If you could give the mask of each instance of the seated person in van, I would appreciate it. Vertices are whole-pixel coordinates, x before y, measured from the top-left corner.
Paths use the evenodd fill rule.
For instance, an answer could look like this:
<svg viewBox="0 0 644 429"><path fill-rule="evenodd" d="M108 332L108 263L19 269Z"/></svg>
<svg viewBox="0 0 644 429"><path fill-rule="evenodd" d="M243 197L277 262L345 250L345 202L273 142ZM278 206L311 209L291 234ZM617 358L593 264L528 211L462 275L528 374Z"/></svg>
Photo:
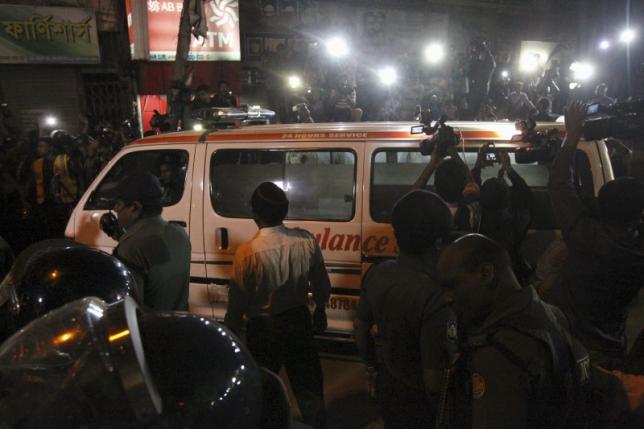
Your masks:
<svg viewBox="0 0 644 429"><path fill-rule="evenodd" d="M183 184L184 182L181 177L180 169L172 159L168 158L163 158L159 166L159 179L163 190L162 201L163 206L170 206L176 204L180 199L183 193Z"/></svg>
<svg viewBox="0 0 644 429"><path fill-rule="evenodd" d="M466 164L460 157L456 146L450 146L447 152L449 159L443 159L438 150L439 145L436 145L427 165L413 186L413 189L426 189L428 181L435 172L434 190L447 204L453 216L456 229L463 231L474 231L479 222L479 208L477 203L479 190Z"/></svg>

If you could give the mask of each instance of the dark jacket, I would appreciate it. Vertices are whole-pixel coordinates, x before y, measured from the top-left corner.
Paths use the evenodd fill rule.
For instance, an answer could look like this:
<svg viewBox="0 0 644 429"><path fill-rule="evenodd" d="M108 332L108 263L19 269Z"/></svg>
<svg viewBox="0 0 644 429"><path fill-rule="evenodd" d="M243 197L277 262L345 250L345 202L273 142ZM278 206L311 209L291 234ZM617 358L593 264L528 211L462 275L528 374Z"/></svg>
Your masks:
<svg viewBox="0 0 644 429"><path fill-rule="evenodd" d="M569 254L568 261L561 284L551 290L546 299L560 307L570 319L573 332L591 352L596 352L605 358L621 359L625 353L626 343L624 332L628 306L644 283L644 242L639 236L606 226L586 212L585 208L575 191L571 171L575 148L563 147L555 161L551 173L549 187L554 209L559 221Z"/></svg>

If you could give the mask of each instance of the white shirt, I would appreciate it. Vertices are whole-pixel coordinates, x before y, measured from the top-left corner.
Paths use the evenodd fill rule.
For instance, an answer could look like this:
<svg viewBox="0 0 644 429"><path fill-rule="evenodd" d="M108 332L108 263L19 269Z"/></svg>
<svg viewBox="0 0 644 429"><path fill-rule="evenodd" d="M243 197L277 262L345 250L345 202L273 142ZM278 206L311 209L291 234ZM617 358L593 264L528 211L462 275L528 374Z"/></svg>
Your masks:
<svg viewBox="0 0 644 429"><path fill-rule="evenodd" d="M321 251L315 237L307 231L299 228L289 228L281 226L260 229L252 240L241 245L237 250L234 258L228 306L225 323L234 329L240 326L243 316L252 317L279 314L296 307L306 305L308 292L310 284L316 305L325 305L329 299L331 288Z"/></svg>

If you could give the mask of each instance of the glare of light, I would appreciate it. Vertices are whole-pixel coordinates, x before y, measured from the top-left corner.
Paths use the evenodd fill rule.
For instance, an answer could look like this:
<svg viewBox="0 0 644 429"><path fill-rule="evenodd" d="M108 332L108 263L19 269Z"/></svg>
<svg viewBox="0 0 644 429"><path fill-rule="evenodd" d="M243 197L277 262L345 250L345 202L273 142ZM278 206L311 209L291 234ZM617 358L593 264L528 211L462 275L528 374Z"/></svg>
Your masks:
<svg viewBox="0 0 644 429"><path fill-rule="evenodd" d="M287 79L288 84L291 89L297 89L301 87L302 85L302 81L300 77L295 75L290 75Z"/></svg>
<svg viewBox="0 0 644 429"><path fill-rule="evenodd" d="M45 119L45 124L48 126L52 127L57 125L58 121L56 117L52 116L47 116Z"/></svg>
<svg viewBox="0 0 644 429"><path fill-rule="evenodd" d="M445 56L445 52L444 48L441 44L437 43L430 43L425 49L424 53L426 61L431 64L435 64L439 63L443 60Z"/></svg>
<svg viewBox="0 0 644 429"><path fill-rule="evenodd" d="M101 318L103 315L103 310L99 307L96 305L92 303L90 303L87 309L87 312L93 315L98 318ZM116 297L120 299L118 296Z"/></svg>
<svg viewBox="0 0 644 429"><path fill-rule="evenodd" d="M571 64L570 69L573 73L573 79L576 81L582 81L587 80L593 76L595 70L593 65L586 62L576 61Z"/></svg>
<svg viewBox="0 0 644 429"><path fill-rule="evenodd" d="M130 333L131 332L127 329L126 329L119 332L109 336L108 339L109 342L113 342L120 339L125 337L129 335Z"/></svg>
<svg viewBox="0 0 644 429"><path fill-rule="evenodd" d="M602 40L599 44L599 49L604 50L610 49L611 45L610 41L606 40Z"/></svg>
<svg viewBox="0 0 644 429"><path fill-rule="evenodd" d="M636 35L635 31L633 29L627 28L622 31L620 35L620 41L626 44L630 43L635 39Z"/></svg>
<svg viewBox="0 0 644 429"><path fill-rule="evenodd" d="M381 83L386 86L391 86L396 82L398 77L397 72L393 67L384 67L378 71L378 77Z"/></svg>
<svg viewBox="0 0 644 429"><path fill-rule="evenodd" d="M76 336L76 332L72 331L67 331L59 335L54 338L53 343L58 346L59 345L63 344L70 341L71 340Z"/></svg>
<svg viewBox="0 0 644 429"><path fill-rule="evenodd" d="M347 56L349 52L349 48L347 43L343 37L335 36L326 41L325 45L326 45L327 54L334 58L342 58Z"/></svg>
<svg viewBox="0 0 644 429"><path fill-rule="evenodd" d="M273 183L284 191L286 192L289 191L290 187L288 182L278 181L273 181Z"/></svg>
<svg viewBox="0 0 644 429"><path fill-rule="evenodd" d="M525 52L521 57L519 66L521 71L527 73L531 73L537 71L539 64L539 58L537 54L533 52Z"/></svg>
<svg viewBox="0 0 644 429"><path fill-rule="evenodd" d="M576 82L571 82L569 85L569 89L572 90L573 90L579 87L580 85Z"/></svg>
<svg viewBox="0 0 644 429"><path fill-rule="evenodd" d="M49 273L49 278L52 280L56 280L58 278L59 274L57 271L58 270L54 270Z"/></svg>
<svg viewBox="0 0 644 429"><path fill-rule="evenodd" d="M503 70L501 73L502 78L508 78L509 76L509 72L507 70Z"/></svg>
<svg viewBox="0 0 644 429"><path fill-rule="evenodd" d="M199 123L197 123L193 125L193 130L196 131L203 131L203 125Z"/></svg>

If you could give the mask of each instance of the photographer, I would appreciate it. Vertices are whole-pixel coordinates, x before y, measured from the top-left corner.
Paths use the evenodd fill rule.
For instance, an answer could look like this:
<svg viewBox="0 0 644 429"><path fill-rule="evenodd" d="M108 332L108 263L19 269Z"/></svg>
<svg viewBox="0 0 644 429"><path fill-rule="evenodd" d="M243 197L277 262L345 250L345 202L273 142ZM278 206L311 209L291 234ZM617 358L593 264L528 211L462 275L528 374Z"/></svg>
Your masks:
<svg viewBox="0 0 644 429"><path fill-rule="evenodd" d="M457 145L458 139L457 135L447 136L440 136L440 131L436 131L437 141L435 141L429 162L413 186L413 189L426 189L428 180L436 173L434 184L434 190L447 204L454 218L454 223L457 229L463 231L474 231L479 221L478 205L471 202L478 199L478 187L474 181L467 166L458 153ZM448 159L444 159L446 155L450 155Z"/></svg>
<svg viewBox="0 0 644 429"><path fill-rule="evenodd" d="M635 178L620 178L607 183L600 189L598 199L599 219L588 214L582 201L575 191L575 187L571 174L576 149L582 135L586 106L580 102L573 102L566 114L566 139L552 169L549 184L550 193L555 212L559 220L569 254L562 281L547 294L546 298L564 311L570 320L574 333L589 350L594 363L609 369L620 366L626 354L625 322L627 315L627 308L643 285L644 271L644 240L640 232L644 207L644 185Z"/></svg>
<svg viewBox="0 0 644 429"><path fill-rule="evenodd" d="M348 79L344 79L337 89L333 89L330 95L331 119L332 122L351 122L354 118L354 110L356 106L356 89L349 83Z"/></svg>
<svg viewBox="0 0 644 429"><path fill-rule="evenodd" d="M470 92L468 101L470 109L469 115L471 119L478 119L481 112L481 108L488 98L491 79L496 66L496 62L485 41L477 43L473 42L470 48L470 62L468 75Z"/></svg>
<svg viewBox="0 0 644 429"><path fill-rule="evenodd" d="M472 171L472 175L475 181L480 187L480 198L479 202L481 214L478 232L492 238L506 249L511 257L515 273L520 283L525 284L530 274L531 269L522 256L520 250L532 220L533 206L532 192L526 182L512 167L508 153L494 151L492 144L488 143L480 148L476 163ZM492 167L494 161L487 161L488 154L502 165L498 172L498 177L487 179L481 186L481 172L483 168ZM508 186L504 177L509 179L512 186Z"/></svg>

